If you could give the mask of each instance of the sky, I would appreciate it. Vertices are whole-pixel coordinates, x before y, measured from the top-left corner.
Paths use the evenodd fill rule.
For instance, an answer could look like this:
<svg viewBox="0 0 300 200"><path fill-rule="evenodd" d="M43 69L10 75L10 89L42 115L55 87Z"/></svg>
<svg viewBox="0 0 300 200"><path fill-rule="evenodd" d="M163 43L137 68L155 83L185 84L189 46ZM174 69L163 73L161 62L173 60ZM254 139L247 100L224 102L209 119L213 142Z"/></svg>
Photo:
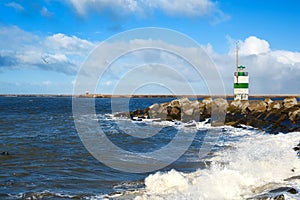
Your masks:
<svg viewBox="0 0 300 200"><path fill-rule="evenodd" d="M111 63L100 63L99 57L108 58L112 52L117 52L122 48L131 49L140 45L151 46L159 45L165 48L186 53L192 63L197 60L203 69L205 58L193 53L195 46L189 46L179 37L175 43L168 43L168 38L160 35L151 37L151 33L145 33L146 38L135 38L135 30L150 27L174 31L175 36L181 34L198 44L205 53L209 57L222 80L227 94L233 94L233 75L235 68L235 49L237 43L239 48L239 65L245 65L250 77L250 94L300 94L300 0L174 0L34 0L30 1L20 0L0 0L0 94L72 94L77 83L79 74L84 72L83 68L92 56L96 54L93 66L98 79L96 86L83 88L91 93L139 93L148 94L152 93L161 94L179 92L185 93L189 92L183 82L188 82L196 94L205 94L211 92L206 84L211 84L205 76L197 75L190 63L180 57L165 51L140 50L121 55ZM132 34L125 40L111 40L127 32ZM90 74L85 74L88 83ZM103 72L101 77L98 72ZM141 80L147 80L144 84Z"/></svg>

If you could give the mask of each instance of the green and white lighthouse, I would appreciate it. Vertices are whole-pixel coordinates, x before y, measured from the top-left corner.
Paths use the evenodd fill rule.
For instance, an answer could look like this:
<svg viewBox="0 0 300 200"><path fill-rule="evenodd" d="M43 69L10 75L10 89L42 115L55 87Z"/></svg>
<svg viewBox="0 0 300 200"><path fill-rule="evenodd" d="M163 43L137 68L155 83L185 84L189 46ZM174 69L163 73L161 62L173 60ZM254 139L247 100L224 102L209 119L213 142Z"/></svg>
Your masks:
<svg viewBox="0 0 300 200"><path fill-rule="evenodd" d="M238 66L238 46L236 49L236 71L234 74L234 100L248 100L249 92L249 79L248 72L245 71L245 67L243 66Z"/></svg>

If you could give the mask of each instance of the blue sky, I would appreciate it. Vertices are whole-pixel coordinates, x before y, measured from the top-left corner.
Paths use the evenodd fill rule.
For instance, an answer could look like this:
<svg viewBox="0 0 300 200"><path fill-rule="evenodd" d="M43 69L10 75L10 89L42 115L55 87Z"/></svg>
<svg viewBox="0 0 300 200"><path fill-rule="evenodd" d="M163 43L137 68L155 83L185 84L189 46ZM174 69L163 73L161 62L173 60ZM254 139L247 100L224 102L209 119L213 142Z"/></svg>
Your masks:
<svg viewBox="0 0 300 200"><path fill-rule="evenodd" d="M300 88L300 12L300 0L218 0L179 0L175 1L165 0L46 0L34 0L30 1L20 0L1 0L0 8L0 94L71 94L78 70L92 51L102 42L118 33L136 28L151 27L167 28L183 33L200 44L215 64L223 79L227 94L233 93L232 85L235 62L234 52L235 42L239 42L240 55L239 59L240 63L246 66L250 76L250 92L254 94L270 93L275 94L299 94ZM100 84L95 92L102 93L112 93L121 75L110 72L105 76L103 85ZM166 88L156 86L152 87L146 87L139 93L166 93ZM198 87L196 93L207 93L204 88ZM128 58L118 62L119 66L134 62L125 62ZM188 71L183 76L192 76ZM200 81L192 84L205 84ZM181 68L175 66L175 71Z"/></svg>

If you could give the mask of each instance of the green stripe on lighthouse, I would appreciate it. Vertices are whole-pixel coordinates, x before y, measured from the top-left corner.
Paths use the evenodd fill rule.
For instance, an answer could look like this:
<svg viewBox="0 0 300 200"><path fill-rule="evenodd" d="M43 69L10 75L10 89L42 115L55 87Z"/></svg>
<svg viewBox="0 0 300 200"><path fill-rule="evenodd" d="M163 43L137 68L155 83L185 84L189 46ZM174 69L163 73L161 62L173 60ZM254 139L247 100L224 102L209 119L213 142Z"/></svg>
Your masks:
<svg viewBox="0 0 300 200"><path fill-rule="evenodd" d="M234 83L234 88L248 88L248 83Z"/></svg>

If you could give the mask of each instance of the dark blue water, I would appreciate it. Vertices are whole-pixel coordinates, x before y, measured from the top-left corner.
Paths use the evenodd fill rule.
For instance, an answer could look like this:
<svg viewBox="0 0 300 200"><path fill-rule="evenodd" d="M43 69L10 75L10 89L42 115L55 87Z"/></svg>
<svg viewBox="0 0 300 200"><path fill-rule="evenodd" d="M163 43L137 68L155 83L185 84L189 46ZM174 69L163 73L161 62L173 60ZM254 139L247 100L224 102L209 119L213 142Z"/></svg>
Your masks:
<svg viewBox="0 0 300 200"><path fill-rule="evenodd" d="M99 195L107 194L121 190L143 187L143 180L148 174L137 174L121 172L110 168L104 165L93 157L84 147L77 133L74 123L72 111L72 98L20 97L0 97L0 153L6 152L10 155L0 155L0 199L8 199L25 198L32 199L36 198L65 199L76 198L74 199L90 198ZM114 120L106 120L106 114L111 114L111 99L96 99L96 108L99 124L103 127L108 138L123 149L134 152L142 152L153 151L167 144L176 134L176 129L171 126L165 126L160 133L150 139L146 140L129 136L119 130ZM192 171L202 166L203 164L192 158L197 156L197 150L201 144L201 138L205 135L205 131L198 131L195 140L190 148L185 155L171 165L161 170L168 170L172 168L183 171ZM132 110L139 108L143 109L154 103L166 102L173 99L130 99L129 109ZM147 126L144 123L139 126ZM132 123L129 119L128 124Z"/></svg>

